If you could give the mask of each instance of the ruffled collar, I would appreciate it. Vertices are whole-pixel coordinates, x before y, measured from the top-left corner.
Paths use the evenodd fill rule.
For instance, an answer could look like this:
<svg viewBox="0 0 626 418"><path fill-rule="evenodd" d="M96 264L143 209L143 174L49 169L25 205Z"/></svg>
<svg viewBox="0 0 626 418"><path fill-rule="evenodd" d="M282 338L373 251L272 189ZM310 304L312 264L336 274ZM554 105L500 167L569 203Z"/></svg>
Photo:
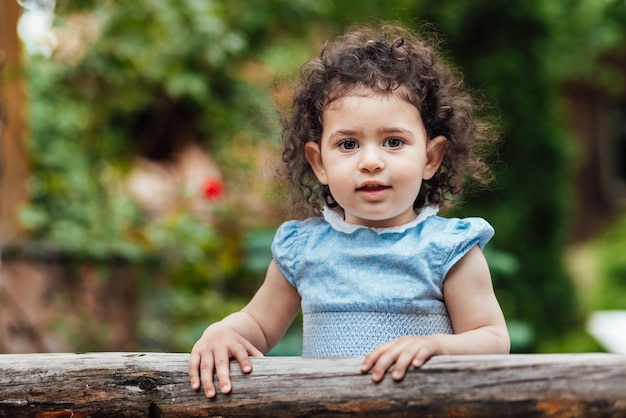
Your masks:
<svg viewBox="0 0 626 418"><path fill-rule="evenodd" d="M386 233L402 233L409 229L414 227L430 216L437 214L439 209L438 206L427 206L422 208L415 219L408 223L394 227L382 228L369 227L348 223L344 219L343 211L339 208L332 209L326 206L324 208L322 212L325 219L332 227L334 229L340 232L350 234L360 229L364 229L371 230L379 234Z"/></svg>

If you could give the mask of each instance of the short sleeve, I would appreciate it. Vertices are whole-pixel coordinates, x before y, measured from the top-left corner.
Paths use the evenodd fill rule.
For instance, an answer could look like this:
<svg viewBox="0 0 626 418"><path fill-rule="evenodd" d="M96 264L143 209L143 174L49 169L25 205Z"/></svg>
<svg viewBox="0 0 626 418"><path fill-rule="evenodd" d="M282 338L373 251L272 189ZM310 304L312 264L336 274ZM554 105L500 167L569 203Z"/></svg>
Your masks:
<svg viewBox="0 0 626 418"><path fill-rule="evenodd" d="M274 261L289 283L296 287L297 265L298 259L297 255L299 254L298 247L300 227L301 221L288 221L281 225L276 232L271 246L272 254Z"/></svg>
<svg viewBox="0 0 626 418"><path fill-rule="evenodd" d="M450 241L452 249L447 260L444 264L444 278L452 267L477 244L482 250L494 234L494 229L487 221L481 218L466 218L464 219L454 219L448 230L448 238Z"/></svg>

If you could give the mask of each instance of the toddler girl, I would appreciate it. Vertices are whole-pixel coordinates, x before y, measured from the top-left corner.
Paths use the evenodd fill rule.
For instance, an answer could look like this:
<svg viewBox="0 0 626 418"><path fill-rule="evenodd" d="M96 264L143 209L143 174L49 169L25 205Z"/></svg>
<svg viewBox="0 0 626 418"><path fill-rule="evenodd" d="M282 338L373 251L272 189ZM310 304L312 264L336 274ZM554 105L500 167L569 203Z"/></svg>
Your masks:
<svg viewBox="0 0 626 418"><path fill-rule="evenodd" d="M370 372L372 381L379 382L392 365L391 378L402 380L408 367L421 367L432 355L508 353L509 340L504 318L493 291L488 267L481 249L493 235L493 228L481 218L447 219L437 215L438 209L450 205L467 178L486 183L489 171L477 151L492 139L487 125L476 119L472 98L461 89L460 81L442 61L435 47L399 26L387 26L381 34L367 27L352 30L324 48L320 57L307 63L303 68L290 113L283 122L283 159L287 175L298 190L299 205L312 216L302 221L288 221L279 227L272 244L273 257L263 284L245 308L208 327L191 352L189 372L192 387L199 390L201 382L208 398L217 395L212 379L215 371L222 393L231 392L229 366L230 359L236 359L245 374L253 370L248 356L262 356L280 340L300 310L303 314L303 356L365 356L360 372Z"/></svg>

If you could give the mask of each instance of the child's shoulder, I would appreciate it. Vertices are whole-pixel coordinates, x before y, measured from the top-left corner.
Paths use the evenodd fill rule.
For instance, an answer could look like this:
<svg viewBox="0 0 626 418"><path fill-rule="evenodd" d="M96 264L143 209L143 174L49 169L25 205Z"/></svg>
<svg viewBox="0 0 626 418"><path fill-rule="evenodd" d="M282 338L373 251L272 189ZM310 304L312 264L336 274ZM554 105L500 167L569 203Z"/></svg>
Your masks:
<svg viewBox="0 0 626 418"><path fill-rule="evenodd" d="M322 217L313 217L301 220L291 220L283 222L278 228L275 234L274 241L292 241L297 239L304 234L308 235L327 226Z"/></svg>
<svg viewBox="0 0 626 418"><path fill-rule="evenodd" d="M424 222L423 227L424 233L432 233L452 236L474 238L479 238L479 240L485 243L494 235L495 231L488 221L479 217L455 218L448 218L436 215L428 217Z"/></svg>
<svg viewBox="0 0 626 418"><path fill-rule="evenodd" d="M282 223L278 228L279 231L290 232L297 232L297 231L309 228L314 228L325 224L324 217L319 216L303 219L289 220Z"/></svg>
<svg viewBox="0 0 626 418"><path fill-rule="evenodd" d="M425 224L428 225L432 228L436 228L451 233L459 233L471 229L494 229L484 218L477 217L455 218L456 217L449 218L437 215L427 217Z"/></svg>
<svg viewBox="0 0 626 418"><path fill-rule="evenodd" d="M328 227L320 216L303 220L292 220L284 222L277 229L272 242L271 249L273 255L273 259L277 261L279 267L285 276L290 280L294 269L298 266L303 247L307 246L311 239L316 237L318 242L323 241L327 232L324 232Z"/></svg>

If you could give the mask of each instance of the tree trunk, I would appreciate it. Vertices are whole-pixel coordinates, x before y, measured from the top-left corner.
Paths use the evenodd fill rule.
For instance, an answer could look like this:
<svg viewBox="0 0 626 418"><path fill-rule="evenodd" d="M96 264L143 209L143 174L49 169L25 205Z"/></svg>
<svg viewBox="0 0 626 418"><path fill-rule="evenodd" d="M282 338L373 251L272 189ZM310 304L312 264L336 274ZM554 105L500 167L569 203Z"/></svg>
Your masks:
<svg viewBox="0 0 626 418"><path fill-rule="evenodd" d="M25 141L27 127L25 112L25 93L22 85L21 50L21 44L17 34L17 24L21 11L21 7L16 0L1 0L0 5L0 158L0 238L5 242L12 242L23 238L24 234L19 221L19 207L27 201L27 182L28 176L27 155Z"/></svg>

